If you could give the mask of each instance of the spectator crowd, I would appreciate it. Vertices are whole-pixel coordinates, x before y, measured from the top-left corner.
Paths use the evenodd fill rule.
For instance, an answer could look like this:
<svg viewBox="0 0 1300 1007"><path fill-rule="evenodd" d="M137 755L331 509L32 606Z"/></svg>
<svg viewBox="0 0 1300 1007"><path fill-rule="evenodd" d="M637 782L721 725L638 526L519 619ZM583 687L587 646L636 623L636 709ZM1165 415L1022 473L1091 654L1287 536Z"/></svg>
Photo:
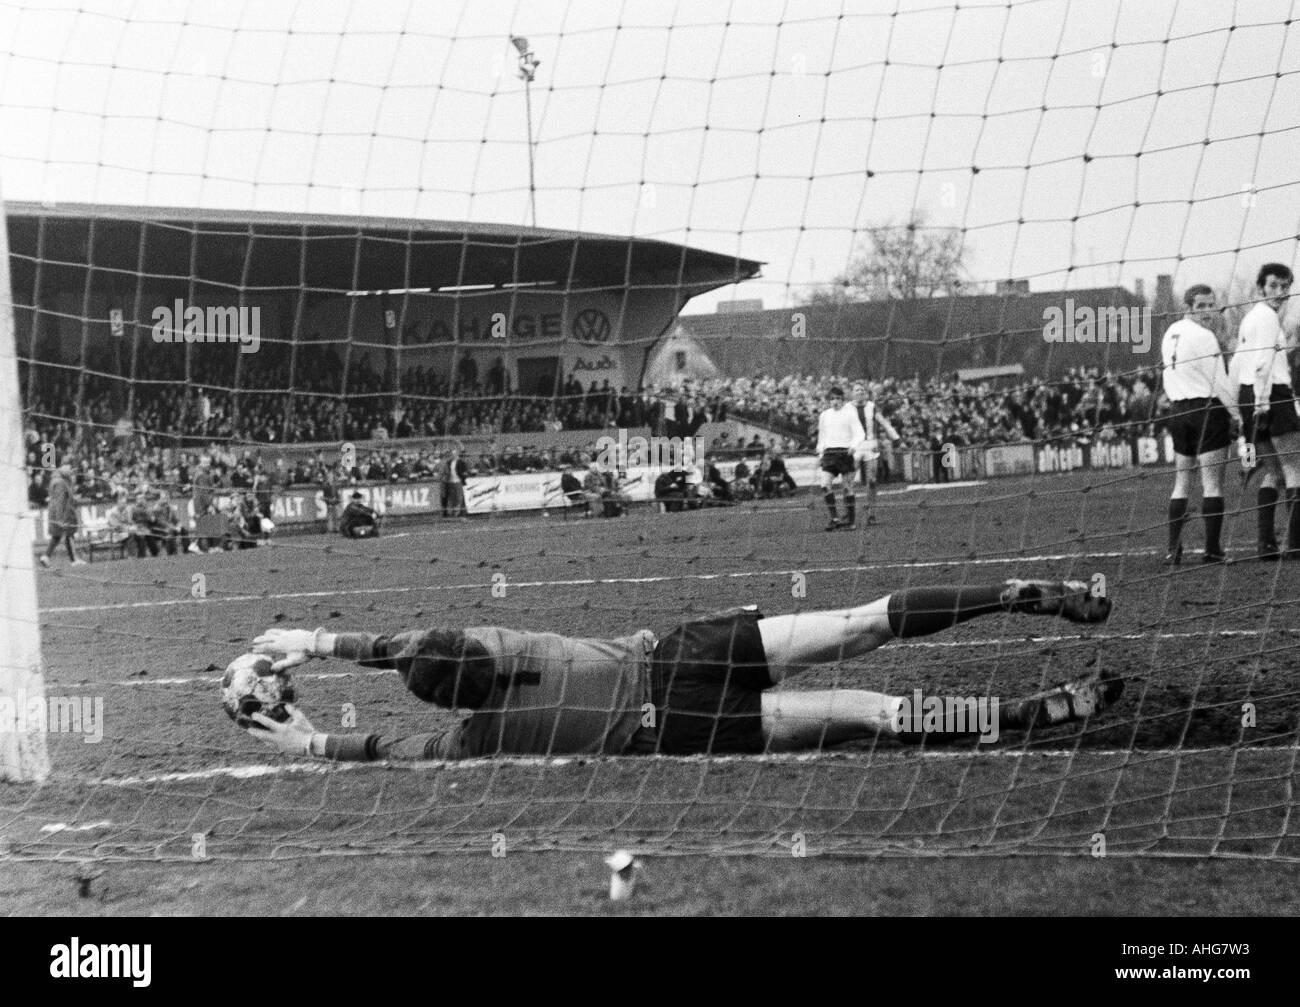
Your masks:
<svg viewBox="0 0 1300 1007"><path fill-rule="evenodd" d="M1013 387L962 382L953 377L894 379L865 382L880 411L899 432L904 450L936 450L943 443L971 446L1048 441L1069 437L1109 439L1126 434L1147 434L1161 421L1156 392L1158 376L1154 369L1116 374L1097 369L1074 368L1057 381L1033 381ZM780 431L787 431L806 441L814 438L818 414L825 406L826 390L833 384L847 389L858 383L847 376L718 379L702 383L697 393L722 402L732 418L750 420Z"/></svg>
<svg viewBox="0 0 1300 1007"><path fill-rule="evenodd" d="M709 421L750 420L780 435L738 444L713 442L715 457L754 457L762 447L787 452L811 447L828 387L855 385L849 376L761 376L688 381L679 386L630 389L569 379L551 396L516 395L500 358L482 374L467 356L449 377L421 367L407 368L396 381L374 370L365 357L343 360L334 349L277 347L249 362L224 356L146 355L125 368L106 360L93 367L25 363L21 371L32 504L42 506L48 498L54 458L72 464L70 479L78 500L122 502L167 486L173 494L191 495L200 469L215 495L237 500L245 527L270 518L275 489L305 485L332 486L448 479L449 464L465 477L585 468L588 459L577 450L490 446L470 453L411 444L409 438L473 436L480 441L500 434L648 427L655 436L689 437ZM1012 387L964 383L951 376L892 378L866 383L878 409L900 433L903 449L937 451L946 442L964 446L1114 437L1150 432L1160 419L1155 371L1112 373L1075 368L1058 381L1035 380ZM319 452L292 462L262 460L268 445L347 441L392 445L362 452L346 469Z"/></svg>

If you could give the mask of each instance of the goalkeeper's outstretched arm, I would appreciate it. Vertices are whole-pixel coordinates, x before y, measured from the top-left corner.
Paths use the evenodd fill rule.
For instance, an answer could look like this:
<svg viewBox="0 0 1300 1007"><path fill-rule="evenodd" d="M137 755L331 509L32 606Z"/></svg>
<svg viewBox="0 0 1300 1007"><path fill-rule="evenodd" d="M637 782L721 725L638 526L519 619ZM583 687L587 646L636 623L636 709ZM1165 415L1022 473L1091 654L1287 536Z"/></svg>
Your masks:
<svg viewBox="0 0 1300 1007"><path fill-rule="evenodd" d="M364 633L334 633L321 629L314 630L271 629L254 639L253 652L279 657L274 668L288 668L312 658L336 657L353 661L363 666L396 670L409 690L422 700L450 709L480 707L490 694L495 684L496 660L483 644L459 631L429 630L408 631L389 636Z"/></svg>
<svg viewBox="0 0 1300 1007"><path fill-rule="evenodd" d="M250 734L286 755L338 761L424 760L458 758L460 753L459 727L450 727L442 731L401 737L359 733L333 734L318 732L301 710L290 706L290 719L285 722L276 721L260 713L251 714L258 725L247 728Z"/></svg>
<svg viewBox="0 0 1300 1007"><path fill-rule="evenodd" d="M480 707L490 694L495 680L496 661L481 643L467 639L462 632L433 630L410 631L392 635L280 629L271 629L255 639L253 651L277 657L274 667L282 670L313 658L336 657L351 660L363 666L396 670L409 690L424 701L449 709ZM250 733L286 754L342 761L406 760L457 758L461 751L461 730L458 725L436 732L403 737L390 737L377 734L329 734L318 731L300 710L291 708L291 719L283 723L255 713L259 727L250 728Z"/></svg>

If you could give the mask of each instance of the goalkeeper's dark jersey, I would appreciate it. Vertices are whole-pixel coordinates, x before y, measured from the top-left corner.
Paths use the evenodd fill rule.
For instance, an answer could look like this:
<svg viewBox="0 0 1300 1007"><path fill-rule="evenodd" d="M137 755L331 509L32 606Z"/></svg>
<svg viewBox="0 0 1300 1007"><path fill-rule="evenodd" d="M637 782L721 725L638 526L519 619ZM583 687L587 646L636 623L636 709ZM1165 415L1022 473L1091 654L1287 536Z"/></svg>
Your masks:
<svg viewBox="0 0 1300 1007"><path fill-rule="evenodd" d="M466 628L464 636L483 645L496 662L496 685L481 707L457 726L438 732L397 739L378 735L330 735L325 755L338 759L448 759L505 754L620 754L634 748L652 701L650 663L656 638L647 630L617 639L587 639L490 627ZM387 637L364 634L339 634L334 654L372 666L396 668L412 692L422 693L420 657L429 634L421 630Z"/></svg>

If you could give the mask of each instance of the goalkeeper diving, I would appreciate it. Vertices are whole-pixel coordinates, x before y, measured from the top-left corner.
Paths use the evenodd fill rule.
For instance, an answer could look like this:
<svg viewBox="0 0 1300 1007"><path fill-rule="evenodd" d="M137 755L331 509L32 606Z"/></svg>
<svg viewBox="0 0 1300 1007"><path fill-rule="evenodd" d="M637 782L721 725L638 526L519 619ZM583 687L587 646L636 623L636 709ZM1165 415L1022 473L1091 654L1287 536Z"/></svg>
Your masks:
<svg viewBox="0 0 1300 1007"><path fill-rule="evenodd" d="M776 690L772 687L811 666L858 657L894 640L925 636L981 616L1006 612L1059 617L1078 623L1100 623L1110 615L1110 599L1095 596L1088 583L1016 580L984 586L910 588L854 608L764 617L751 606L686 622L660 638L648 629L613 639L589 639L495 627L417 630L390 635L271 628L254 640L253 653L234 662L256 661L279 671L315 658L341 658L372 668L395 669L417 698L442 708L470 711L459 723L408 736L319 733L301 710L287 704L284 722L253 712L249 732L287 755L349 761L451 759L508 755L730 754L808 750L881 735L912 743L936 737L901 715L904 697L857 689L810 691ZM1119 699L1124 682L1095 667L1080 677L1031 696L994 703L999 730L1047 727L1096 715ZM945 729L946 739L980 733L972 724L968 731Z"/></svg>

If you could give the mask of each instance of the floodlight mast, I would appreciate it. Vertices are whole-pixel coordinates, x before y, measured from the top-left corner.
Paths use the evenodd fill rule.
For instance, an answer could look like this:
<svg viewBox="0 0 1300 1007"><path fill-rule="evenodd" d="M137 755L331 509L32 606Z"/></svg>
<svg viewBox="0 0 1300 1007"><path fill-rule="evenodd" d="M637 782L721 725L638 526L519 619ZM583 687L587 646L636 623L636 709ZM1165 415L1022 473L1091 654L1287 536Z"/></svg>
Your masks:
<svg viewBox="0 0 1300 1007"><path fill-rule="evenodd" d="M534 145L532 131L531 98L531 84L534 80L537 68L540 64L530 47L527 38L513 35L510 40L519 53L518 66L518 75L525 85L528 156L530 217L532 226L536 227L536 196L534 162Z"/></svg>

